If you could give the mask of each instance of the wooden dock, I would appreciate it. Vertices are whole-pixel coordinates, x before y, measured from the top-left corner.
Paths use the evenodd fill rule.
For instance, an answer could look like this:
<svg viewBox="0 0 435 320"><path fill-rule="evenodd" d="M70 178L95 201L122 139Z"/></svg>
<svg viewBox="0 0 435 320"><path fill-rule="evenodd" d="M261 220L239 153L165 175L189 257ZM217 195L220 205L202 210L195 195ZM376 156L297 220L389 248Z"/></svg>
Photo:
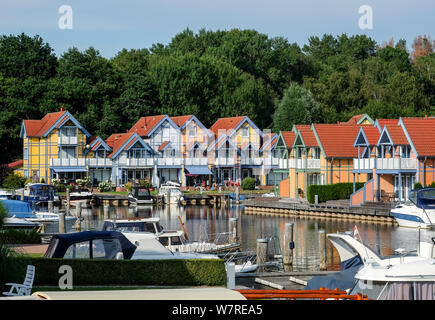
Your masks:
<svg viewBox="0 0 435 320"><path fill-rule="evenodd" d="M298 216L306 218L319 219L331 219L354 220L376 223L382 223L396 225L397 223L390 212L391 208L391 203L370 203L357 207L351 207L348 201L344 200L336 201L330 201L316 205L301 201L292 201L288 199L260 197L242 202L245 207L245 214L262 215L272 215L284 217L289 216Z"/></svg>
<svg viewBox="0 0 435 320"><path fill-rule="evenodd" d="M181 201L182 205L221 205L226 206L230 201L230 195L225 193L215 194L211 193L207 194L205 193L203 194L184 194L184 200Z"/></svg>

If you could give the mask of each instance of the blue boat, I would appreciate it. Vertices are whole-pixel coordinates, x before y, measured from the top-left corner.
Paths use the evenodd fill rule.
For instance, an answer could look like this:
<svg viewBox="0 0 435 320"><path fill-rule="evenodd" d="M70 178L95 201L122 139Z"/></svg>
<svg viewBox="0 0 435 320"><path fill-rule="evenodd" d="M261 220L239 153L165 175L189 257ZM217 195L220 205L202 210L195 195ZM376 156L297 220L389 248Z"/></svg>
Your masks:
<svg viewBox="0 0 435 320"><path fill-rule="evenodd" d="M24 200L31 204L32 208L36 209L38 205L39 206L48 204L48 201L55 201L57 197L56 198L55 190L54 186L48 184L40 183L34 183L32 184L28 184L24 189ZM16 199L20 199L23 189L19 189L21 190L16 190Z"/></svg>
<svg viewBox="0 0 435 320"><path fill-rule="evenodd" d="M8 200L0 199L0 203L4 206L8 213L8 217L13 217L23 219L36 219L37 217L34 213L32 208L29 202L17 200Z"/></svg>

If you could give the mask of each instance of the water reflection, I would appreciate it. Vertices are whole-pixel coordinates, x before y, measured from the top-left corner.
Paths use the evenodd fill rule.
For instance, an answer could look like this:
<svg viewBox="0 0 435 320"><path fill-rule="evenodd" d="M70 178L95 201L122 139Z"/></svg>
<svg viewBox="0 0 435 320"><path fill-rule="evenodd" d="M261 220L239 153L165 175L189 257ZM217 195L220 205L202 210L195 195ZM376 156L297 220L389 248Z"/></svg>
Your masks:
<svg viewBox="0 0 435 320"><path fill-rule="evenodd" d="M394 254L394 250L400 247L409 251L416 249L419 239L430 242L435 235L434 231L421 230L398 227L394 227L388 224L379 224L356 221L342 220L313 219L288 217L249 215L244 214L243 207L235 206L227 208L204 206L189 206L181 207L173 205L161 208L151 207L95 207L82 209L82 230L101 230L105 219L118 219L130 217L160 217L162 226L168 230L181 229L179 215L182 220L189 239L194 240L204 239L207 235L210 240L214 240L214 235L229 231L228 227L230 218L238 218L238 233L241 240L242 250L256 250L256 240L270 236L282 237L286 223L294 222L294 241L295 245L293 265L293 271L319 270L319 259L318 230L324 230L328 233L350 231L356 225L364 242L382 256L388 256ZM340 262L338 253L328 240L327 243L328 270L339 270Z"/></svg>

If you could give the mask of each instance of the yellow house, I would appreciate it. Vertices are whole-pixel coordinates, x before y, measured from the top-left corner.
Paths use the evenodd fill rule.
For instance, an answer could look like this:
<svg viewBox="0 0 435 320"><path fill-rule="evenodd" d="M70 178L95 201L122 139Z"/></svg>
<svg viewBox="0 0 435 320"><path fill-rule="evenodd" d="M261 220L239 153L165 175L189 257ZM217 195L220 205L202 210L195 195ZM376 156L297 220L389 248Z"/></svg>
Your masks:
<svg viewBox="0 0 435 320"><path fill-rule="evenodd" d="M23 140L23 175L27 178L31 178L35 181L44 181L48 183L54 178L69 180L73 180L86 176L87 172L85 157L86 139L91 136L72 115L67 111L62 110L59 112L49 113L40 120L24 120L21 127L20 136Z"/></svg>

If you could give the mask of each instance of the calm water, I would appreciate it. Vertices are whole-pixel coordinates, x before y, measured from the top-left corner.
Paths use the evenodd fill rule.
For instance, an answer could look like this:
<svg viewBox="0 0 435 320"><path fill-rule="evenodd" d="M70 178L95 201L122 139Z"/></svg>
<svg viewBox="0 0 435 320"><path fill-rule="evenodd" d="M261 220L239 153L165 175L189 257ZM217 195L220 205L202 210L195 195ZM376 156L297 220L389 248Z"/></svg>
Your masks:
<svg viewBox="0 0 435 320"><path fill-rule="evenodd" d="M284 229L285 223L294 222L294 239L295 245L293 271L318 270L318 230L324 230L328 233L351 231L356 224L363 241L383 256L393 255L394 249L401 248L414 251L418 243L419 234L418 230L387 225L359 222L354 222L346 220L311 220L302 218L284 217L262 217L258 215L245 215L243 207L215 208L208 206L180 206L173 205L162 208L150 207L110 207L105 213L103 207L83 208L82 213L83 218L82 225L82 230L101 230L104 219L118 219L130 217L160 217L162 226L168 230L181 229L178 218L179 214L184 222L185 229L190 240L197 240L204 239L207 235L212 240L217 233L228 232L228 224L229 218L238 218L238 231L241 238L242 250L256 250L256 239L271 236L280 237ZM328 270L338 270L340 264L338 252L327 240ZM420 239L430 241L431 237L435 237L435 231L420 230Z"/></svg>

